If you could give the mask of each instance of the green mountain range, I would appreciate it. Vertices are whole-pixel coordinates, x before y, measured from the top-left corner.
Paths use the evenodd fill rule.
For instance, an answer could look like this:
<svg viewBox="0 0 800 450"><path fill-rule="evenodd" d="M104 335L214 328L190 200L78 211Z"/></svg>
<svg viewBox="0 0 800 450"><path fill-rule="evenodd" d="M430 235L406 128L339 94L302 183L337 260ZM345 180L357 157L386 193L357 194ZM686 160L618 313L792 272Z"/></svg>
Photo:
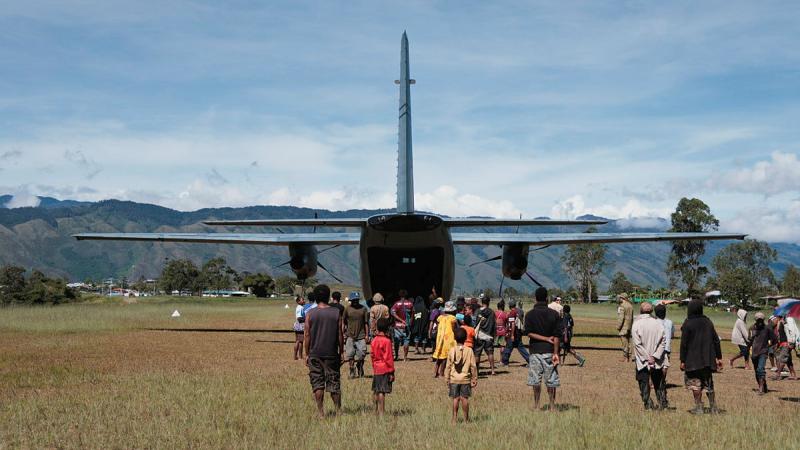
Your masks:
<svg viewBox="0 0 800 450"><path fill-rule="evenodd" d="M332 211L286 206L258 206L238 208L211 208L188 212L177 211L155 205L113 200L90 202L64 201L43 197L37 207L3 208L12 197L0 195L0 264L13 264L78 281L87 279L156 277L167 259L188 258L199 264L212 257L223 256L237 271L266 272L274 276L290 275L290 270L275 267L288 260L288 251L282 247L264 246L76 241L71 235L82 232L218 232L235 230L202 225L201 221L213 219L303 218L366 217L389 210L366 210ZM667 278L664 271L670 248L668 243L608 245L606 266L599 280L601 292L617 270L625 273L631 281L638 285L667 286ZM468 267L473 263L501 254L499 247L457 246L456 251L456 292L487 288L497 291L501 280L499 261ZM563 245L531 252L529 270L544 285L566 289L573 284L562 266ZM321 254L320 259L328 269L349 284L359 284L359 248L343 246ZM663 231L669 227L667 220L647 218L612 221L599 229L606 232ZM780 277L788 264L800 265L800 245L777 243L772 246L778 251L779 259L772 267ZM535 288L531 281L505 281L504 285L527 291ZM707 261L728 243L712 242L707 245ZM536 227L537 231L547 232L567 231L565 227ZM323 281L333 281L321 269L317 277ZM248 228L252 232L270 232L275 228ZM312 231L297 227L282 231ZM514 232L514 227L498 231Z"/></svg>

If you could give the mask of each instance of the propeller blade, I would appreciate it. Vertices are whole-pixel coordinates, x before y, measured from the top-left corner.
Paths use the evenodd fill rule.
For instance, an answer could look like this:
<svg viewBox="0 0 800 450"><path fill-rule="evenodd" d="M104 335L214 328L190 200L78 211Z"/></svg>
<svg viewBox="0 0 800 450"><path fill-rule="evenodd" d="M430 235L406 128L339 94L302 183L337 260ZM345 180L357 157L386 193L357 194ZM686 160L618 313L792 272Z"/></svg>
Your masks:
<svg viewBox="0 0 800 450"><path fill-rule="evenodd" d="M479 264L486 263L494 261L501 260L502 259L502 255L497 255L499 256L494 257L478 262L470 264L468 267L472 267Z"/></svg>
<svg viewBox="0 0 800 450"><path fill-rule="evenodd" d="M291 260L290 260L288 261L287 261L281 264L274 266L274 268L278 268L289 264L291 263Z"/></svg>
<svg viewBox="0 0 800 450"><path fill-rule="evenodd" d="M340 283L343 283L343 281L335 275L328 270L321 262L317 262L318 266L331 276L333 278Z"/></svg>
<svg viewBox="0 0 800 450"><path fill-rule="evenodd" d="M334 249L341 246L341 244L337 244L337 245L332 246L325 249L319 251L318 254L320 254L326 252L326 251Z"/></svg>
<svg viewBox="0 0 800 450"><path fill-rule="evenodd" d="M537 286L542 287L544 286L536 280L530 273L526 271L526 274Z"/></svg>
<svg viewBox="0 0 800 450"><path fill-rule="evenodd" d="M284 231L281 229L277 227L275 227L275 230L281 234L284 234Z"/></svg>
<svg viewBox="0 0 800 450"><path fill-rule="evenodd" d="M318 214L316 211L314 214L314 219L318 219ZM316 231L316 227L317 229L316 224L313 228L312 233L315 233Z"/></svg>
<svg viewBox="0 0 800 450"><path fill-rule="evenodd" d="M503 286L505 278L504 274L501 279L501 281L498 294L499 297L502 298L502 294Z"/></svg>

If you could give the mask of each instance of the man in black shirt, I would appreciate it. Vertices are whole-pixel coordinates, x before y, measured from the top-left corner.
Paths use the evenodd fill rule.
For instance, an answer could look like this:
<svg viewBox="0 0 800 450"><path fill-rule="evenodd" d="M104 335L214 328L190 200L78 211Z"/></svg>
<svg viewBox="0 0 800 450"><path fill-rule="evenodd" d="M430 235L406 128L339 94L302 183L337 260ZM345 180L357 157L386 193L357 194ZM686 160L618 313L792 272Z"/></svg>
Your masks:
<svg viewBox="0 0 800 450"><path fill-rule="evenodd" d="M559 355L560 317L558 313L547 306L548 293L544 287L540 287L535 291L536 302L534 306L525 316L525 334L530 338L529 345L530 353L529 366L528 385L533 387L534 393L534 409L538 409L542 382L547 386L549 401L548 409L552 411L555 407L556 390L560 383L557 367L559 363Z"/></svg>
<svg viewBox="0 0 800 450"><path fill-rule="evenodd" d="M312 309L307 312L304 324L305 328L304 346L307 357L306 363L309 369L309 377L320 418L324 417L323 401L325 391L330 393L338 415L341 408L341 398L340 375L341 358L344 348L342 318L337 309L329 305L330 289L325 285L319 285L314 288L313 294L318 304L317 308Z"/></svg>

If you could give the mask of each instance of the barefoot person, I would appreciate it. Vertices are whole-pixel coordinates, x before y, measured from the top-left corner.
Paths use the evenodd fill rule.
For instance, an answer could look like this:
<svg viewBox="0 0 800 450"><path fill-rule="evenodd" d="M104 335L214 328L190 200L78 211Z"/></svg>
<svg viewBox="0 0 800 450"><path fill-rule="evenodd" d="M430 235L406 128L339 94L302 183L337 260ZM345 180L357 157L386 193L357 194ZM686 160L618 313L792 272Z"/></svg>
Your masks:
<svg viewBox="0 0 800 450"><path fill-rule="evenodd" d="M379 293L375 293L372 298L373 305L370 307L369 314L369 318L370 336L375 336L377 333L377 321L381 318L389 318L390 315L388 306L384 305L384 297Z"/></svg>
<svg viewBox="0 0 800 450"><path fill-rule="evenodd" d="M561 325L561 336L562 340L560 343L562 355L563 355L562 362L566 359L566 354L572 354L578 361L579 367L583 367L586 361L586 360L582 355L572 348L571 344L574 328L574 321L571 314L571 309L570 305L564 305L562 310Z"/></svg>
<svg viewBox="0 0 800 450"><path fill-rule="evenodd" d="M414 299L412 325L411 333L415 348L415 354L423 354L425 351L426 342L428 339L428 322L430 312L423 297L419 296Z"/></svg>
<svg viewBox="0 0 800 450"><path fill-rule="evenodd" d="M478 312L477 333L474 348L477 366L480 366L481 353L486 352L490 368L491 375L495 375L494 346L494 341L496 333L496 317L494 312L489 306L491 301L490 297L486 296L481 299L481 306Z"/></svg>
<svg viewBox="0 0 800 450"><path fill-rule="evenodd" d="M399 349L402 345L403 353L403 361L408 360L408 352L411 336L413 304L407 297L407 292L401 289L399 292L399 298L392 306L390 310L390 314L394 321L393 335L394 339L394 349L395 359L399 360Z"/></svg>
<svg viewBox="0 0 800 450"><path fill-rule="evenodd" d="M432 357L434 361L434 379L444 375L445 367L447 356L451 348L455 345L454 334L457 324L455 316L456 308L454 302L450 301L445 303L442 314L437 317L436 338L436 345Z"/></svg>
<svg viewBox="0 0 800 450"><path fill-rule="evenodd" d="M703 315L703 302L696 299L689 302L687 310L687 318L681 327L680 362L680 369L685 372L684 377L686 388L692 392L695 404L692 414L704 414L702 394L705 390L709 401L710 410L712 414L718 413L713 382L713 371L722 371L722 355L719 337L710 319Z"/></svg>
<svg viewBox="0 0 800 450"><path fill-rule="evenodd" d="M558 370L559 356L560 317L557 312L549 308L547 302L547 290L543 287L539 287L535 292L536 304L525 316L525 333L528 337L530 351L529 362L528 385L533 387L534 399L534 409L538 410L541 390L541 384L543 381L547 389L549 400L548 410L555 410L556 389L560 384Z"/></svg>
<svg viewBox="0 0 800 450"><path fill-rule="evenodd" d="M293 325L293 330L295 333L294 356L294 360L298 360L303 358L304 325L305 315L304 306L305 302L302 296L297 296L296 298L295 321Z"/></svg>
<svg viewBox="0 0 800 450"><path fill-rule="evenodd" d="M792 358L792 352L795 347L795 340L792 334L787 332L786 320L784 316L777 316L776 334L778 338L778 344L776 350L777 370L772 379L777 380L781 379L784 367L788 369L791 380L796 380L797 378L794 368Z"/></svg>
<svg viewBox="0 0 800 450"><path fill-rule="evenodd" d="M309 377L319 416L324 418L324 395L326 391L330 394L338 416L341 409L341 395L340 376L341 356L344 350L344 344L342 319L337 308L329 306L330 290L326 285L317 285L313 292L318 306L306 313L304 346L307 356L306 363L309 369Z"/></svg>
<svg viewBox="0 0 800 450"><path fill-rule="evenodd" d="M666 383L664 377L663 368L665 352L665 335L663 326L651 316L653 309L652 303L643 302L640 307L640 315L633 323L631 332L636 364L636 376L645 410L658 409L665 404L664 395L666 391ZM650 389L651 381L655 390L657 403L652 402L650 396Z"/></svg>
<svg viewBox="0 0 800 450"><path fill-rule="evenodd" d="M392 349L392 342L387 335L390 328L390 319L382 318L377 321L376 328L377 333L371 344L371 356L373 372L372 388L373 392L376 411L377 416L383 416L385 411L385 395L392 393L392 385L395 379L395 371L393 354Z"/></svg>
<svg viewBox="0 0 800 450"><path fill-rule="evenodd" d="M474 352L464 345L467 337L467 333L464 328L459 328L454 331L455 346L449 350L445 370L445 380L448 387L449 397L453 399L452 410L452 423L457 423L459 407L463 410L465 422L469 422L469 399L472 388L476 387L478 378Z"/></svg>

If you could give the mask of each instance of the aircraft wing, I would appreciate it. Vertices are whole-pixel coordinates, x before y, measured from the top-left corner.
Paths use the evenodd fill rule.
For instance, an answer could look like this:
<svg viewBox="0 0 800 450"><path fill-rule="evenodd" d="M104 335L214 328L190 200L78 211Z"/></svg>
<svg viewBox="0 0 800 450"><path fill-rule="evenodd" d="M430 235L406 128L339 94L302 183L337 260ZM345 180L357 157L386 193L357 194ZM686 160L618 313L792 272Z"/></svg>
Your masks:
<svg viewBox="0 0 800 450"><path fill-rule="evenodd" d="M320 226L343 227L363 227L366 223L366 219L360 218L338 218L322 219L313 218L309 219L267 219L245 220L212 220L202 222L207 225L218 226Z"/></svg>
<svg viewBox="0 0 800 450"><path fill-rule="evenodd" d="M274 233L241 234L231 233L82 233L72 236L79 240L104 240L172 242L197 243L240 244L275 245L303 244L318 245L354 245L360 243L360 233L288 233L284 234Z"/></svg>
<svg viewBox="0 0 800 450"><path fill-rule="evenodd" d="M592 243L615 243L648 242L685 240L716 240L743 239L747 236L743 234L715 233L662 232L660 233L452 233L452 240L454 244L468 245L517 244L544 245L554 245Z"/></svg>
<svg viewBox="0 0 800 450"><path fill-rule="evenodd" d="M537 226L550 225L555 226L578 225L601 225L609 223L605 220L561 220L539 219L504 219L482 218L443 218L444 223L449 227L495 226Z"/></svg>

